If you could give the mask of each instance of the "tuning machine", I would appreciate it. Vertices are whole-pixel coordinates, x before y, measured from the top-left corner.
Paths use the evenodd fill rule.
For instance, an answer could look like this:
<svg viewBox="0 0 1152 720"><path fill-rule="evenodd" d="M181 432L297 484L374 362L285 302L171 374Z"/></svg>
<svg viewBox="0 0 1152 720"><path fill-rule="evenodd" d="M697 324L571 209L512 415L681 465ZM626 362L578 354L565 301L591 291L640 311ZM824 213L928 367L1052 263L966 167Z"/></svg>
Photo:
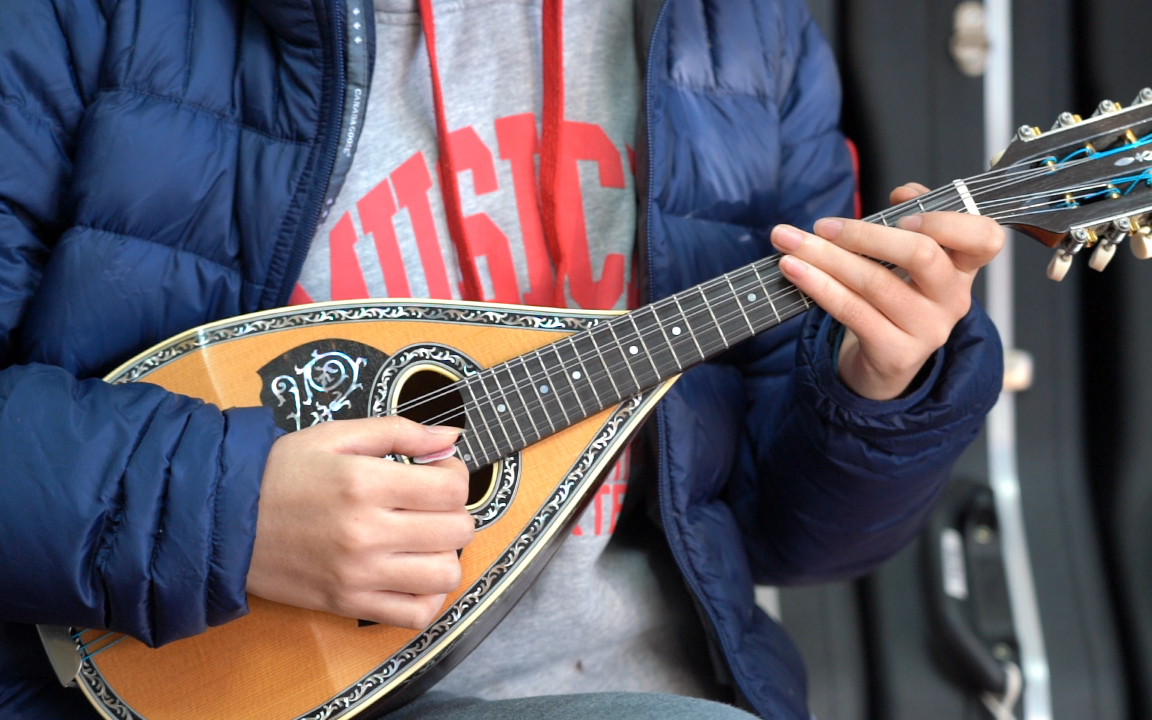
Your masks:
<svg viewBox="0 0 1152 720"><path fill-rule="evenodd" d="M1047 276L1052 280L1058 282L1062 281L1071 267L1073 258L1083 249L1096 243L1097 237L1094 231L1088 228L1074 228L1056 250L1047 268Z"/></svg>
<svg viewBox="0 0 1152 720"><path fill-rule="evenodd" d="M1152 88L1143 88L1132 104L1135 105L1142 105L1152 103Z"/></svg>
<svg viewBox="0 0 1152 720"><path fill-rule="evenodd" d="M1129 237L1133 231L1132 221L1125 216L1110 223L1101 240L1097 245L1090 259L1089 266L1094 270L1103 271L1115 255L1117 246ZM1134 243L1133 252L1137 251Z"/></svg>
<svg viewBox="0 0 1152 720"><path fill-rule="evenodd" d="M1124 108L1118 103L1108 100L1103 100L1099 105L1092 117L1098 117L1104 115L1112 114L1118 112Z"/></svg>
<svg viewBox="0 0 1152 720"><path fill-rule="evenodd" d="M1028 125L1022 125L1017 131L1017 136L1019 140L1027 142L1036 139L1043 135L1043 131L1039 127Z"/></svg>
<svg viewBox="0 0 1152 720"><path fill-rule="evenodd" d="M1152 257L1152 227L1145 224L1141 223L1139 218L1134 217L1130 219L1131 235L1130 248L1134 256L1141 260L1146 260Z"/></svg>
<svg viewBox="0 0 1152 720"><path fill-rule="evenodd" d="M1083 121L1082 118L1078 115L1068 112L1064 112L1060 114L1052 128L1052 130L1058 130L1064 128L1071 127Z"/></svg>

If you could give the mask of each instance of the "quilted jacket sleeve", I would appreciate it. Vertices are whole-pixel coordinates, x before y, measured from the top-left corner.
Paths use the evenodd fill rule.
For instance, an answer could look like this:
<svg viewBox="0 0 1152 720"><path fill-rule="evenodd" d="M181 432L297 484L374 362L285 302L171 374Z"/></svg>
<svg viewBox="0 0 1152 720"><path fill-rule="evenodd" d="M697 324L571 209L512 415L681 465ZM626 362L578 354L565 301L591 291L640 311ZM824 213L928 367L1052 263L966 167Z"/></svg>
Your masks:
<svg viewBox="0 0 1152 720"><path fill-rule="evenodd" d="M1002 376L1002 350L994 326L977 303L957 326L947 344L931 358L909 394L894 401L876 402L857 396L839 380L836 361L843 328L819 310L808 313L793 329L795 343L760 348L744 368L749 399L745 421L746 436L731 485L732 505L746 536L757 581L775 584L823 581L862 574L897 551L919 531L948 478L951 464L975 437L998 394ZM843 138L837 129L840 102L833 58L818 30L804 12L799 61L782 109L783 181L782 221L808 228L821 216L850 214L853 172Z"/></svg>
<svg viewBox="0 0 1152 720"><path fill-rule="evenodd" d="M97 380L79 380L57 367L11 365L14 341L55 239L69 220L66 194L71 168L72 143L86 104L96 92L106 24L100 6L89 0L0 0L0 181L0 621L109 627L157 646L234 618L246 611L244 587L254 534L259 484L274 431L270 415L263 410L221 410L149 385L111 386Z"/></svg>

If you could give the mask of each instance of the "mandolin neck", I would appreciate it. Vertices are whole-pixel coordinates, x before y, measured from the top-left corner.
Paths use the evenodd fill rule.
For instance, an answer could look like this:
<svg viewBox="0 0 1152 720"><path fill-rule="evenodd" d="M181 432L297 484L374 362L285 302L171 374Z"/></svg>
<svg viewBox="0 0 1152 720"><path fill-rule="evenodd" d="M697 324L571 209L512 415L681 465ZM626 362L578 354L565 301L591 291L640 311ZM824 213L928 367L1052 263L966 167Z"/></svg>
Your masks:
<svg viewBox="0 0 1152 720"><path fill-rule="evenodd" d="M814 303L781 275L776 254L618 317L607 319L586 330L466 378L458 384L466 406L466 428L458 444L465 463L473 471L490 464L724 352L728 348L810 309ZM960 182L867 218L868 222L892 226L904 215L939 209L975 209L965 184Z"/></svg>

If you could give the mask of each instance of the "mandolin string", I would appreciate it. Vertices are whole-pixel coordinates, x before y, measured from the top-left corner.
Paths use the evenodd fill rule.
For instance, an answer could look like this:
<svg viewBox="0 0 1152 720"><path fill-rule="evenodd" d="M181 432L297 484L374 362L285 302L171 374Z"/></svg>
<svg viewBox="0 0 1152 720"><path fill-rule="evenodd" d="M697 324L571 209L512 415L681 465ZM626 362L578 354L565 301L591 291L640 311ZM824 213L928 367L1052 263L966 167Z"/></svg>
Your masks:
<svg viewBox="0 0 1152 720"><path fill-rule="evenodd" d="M403 403L388 414L394 414L406 411L454 392L454 387L450 386ZM723 284L728 279L741 279L745 277L732 274L741 272L754 273L758 271L750 265L718 278L715 278L697 287L702 291L712 290ZM640 339L642 342L644 337L661 338L659 331L649 331L648 335L640 336L630 332L619 339L621 343L631 339ZM709 311L707 307L701 309L694 309L684 314L686 320L701 319ZM527 389L532 381L520 381L509 389ZM954 203L941 203L931 207L930 211L942 210ZM740 313L738 311L717 319L720 321L732 320ZM779 272L767 276L766 280L770 282L780 278ZM458 409L440 416L441 419L458 414ZM654 306L667 301L666 299L652 304ZM618 370L620 366L614 366L611 370ZM567 364L562 367L576 367ZM460 382L464 382L471 378L465 378ZM959 203L953 204L958 207Z"/></svg>
<svg viewBox="0 0 1152 720"><path fill-rule="evenodd" d="M932 212L944 210L965 210L963 198L955 198L956 186L946 185L864 219L872 224L885 224L889 214L898 215L905 210L916 208L923 212ZM1017 184L1036 176L1051 174L1058 170L1047 166L1042 166L1014 175L1001 177L996 183L982 187L976 184L976 180L983 177L1002 174L1002 170L992 170L964 181L974 199L1006 186ZM410 400L394 409L391 414L403 412L453 392L454 388L450 387ZM985 203L982 208L992 208L998 205L1013 205L1029 197L1021 195ZM1003 219L1019 213L1020 207L1015 207L1016 212L1007 214L983 213L993 219ZM1065 194L1076 191L1076 186L1048 191L1052 194ZM1064 164L1074 166L1101 156L1103 154ZM947 194L951 199L932 205L931 200ZM722 277L699 286L706 290L715 286L709 284L722 282ZM1057 206L1057 210L1066 208L1066 200L1048 202ZM1105 182L1080 187L1086 189L1097 187L1106 188ZM1151 133L1141 142L1152 142ZM527 382L516 386L519 390L527 386ZM779 276L771 276L770 281Z"/></svg>
<svg viewBox="0 0 1152 720"><path fill-rule="evenodd" d="M943 187L912 199L867 218L866 221L874 223L885 220L889 213L898 214L903 210L916 208L923 212L931 212L949 209L965 211L963 199L952 195L956 190L955 186L943 186ZM977 186L973 191L974 181L970 178L966 182L973 198L983 195L1005 186L1020 183L1032 177L1058 171L1046 165L1032 170L1003 178L984 187ZM388 414L394 414L406 411L456 391L457 383L440 390L414 399L403 404ZM1024 207L1031 212L1022 213L1020 207L1014 207L1011 211L1004 213L982 213L993 219L1003 219L1015 215L1034 214L1031 209L1048 205L1056 205L1050 211L1057 211L1067 208L1067 200L1061 199ZM463 411L477 407L481 404L477 401L468 403L424 422L432 423L457 416ZM661 334L657 331L648 331L647 336L643 332L637 333L629 331L622 335L616 335L620 345L629 340L638 339L643 343L645 336L659 340ZM1097 183L1047 191L1046 194L1069 194L1065 191L1089 190L1109 187L1106 182ZM736 279L742 276L730 273L698 286L701 292L711 289L731 279ZM1021 195L985 203L984 208L989 208L998 205L1013 205L1029 197ZM608 367L601 356L601 364L607 368L608 372L598 374L594 379L600 379L623 368L631 368L627 361ZM509 392L513 390L518 392L536 382L530 376L508 388L498 386L502 391ZM1147 180L1152 184L1152 179L1143 174L1129 179L1132 183L1129 190L1140 182ZM696 309L690 314L702 317L710 308L706 305L702 310ZM778 299L790 295L798 294L799 291L792 288L781 293ZM721 320L732 320L743 310L737 307L737 311L726 316ZM525 403L524 408L531 409L542 406L542 401L538 403ZM1098 155L1067 164L1079 164L1101 157ZM947 194L951 199L936 203L931 200ZM773 281L780 277L779 272L768 275L767 281ZM460 381L471 387L471 381L478 376L471 376ZM560 366L566 369L575 366L562 361ZM1152 133L1144 141L1152 143ZM984 175L995 175L1000 171L992 171ZM573 390L561 391L576 396ZM582 365L577 355L576 365ZM718 348L708 348L707 353ZM685 319L691 316L686 312Z"/></svg>
<svg viewBox="0 0 1152 720"><path fill-rule="evenodd" d="M476 432L487 431L498 449L500 442L496 440L496 435L492 431L493 426L498 427L513 448L517 445L512 440L511 435L500 418L496 418L495 423L487 421L469 427L474 427ZM789 313L807 300L794 286L777 293L773 297L774 301L778 301L788 298L802 297L799 302L794 302L778 310L785 314ZM561 397L571 397L576 399L579 405L579 398L569 382L569 388L554 384L557 395ZM543 399L538 397L538 401L524 402L524 409L530 411L541 408L544 404ZM654 332L627 335L627 339L633 339L640 336L642 342L645 336L660 338L662 333ZM561 362L559 366L566 369L578 367L587 373L587 368L577 359L576 364ZM723 340L718 344L714 344L703 352L707 353L728 347ZM617 371L622 367L627 367L627 362L610 366L601 359L601 363L611 371ZM589 374L590 379L601 379L610 373L606 372L594 372ZM513 415L511 417L513 425L523 439L527 439ZM725 319L733 319L740 313L736 311L727 315ZM459 414L459 409L445 415L449 417ZM527 382L517 384L519 388L523 388ZM507 394L506 388L500 387L499 389ZM699 311L695 314L701 315L704 313ZM534 422L532 427L536 429ZM508 390L518 387L514 386ZM529 421L533 420L529 417Z"/></svg>
<svg viewBox="0 0 1152 720"><path fill-rule="evenodd" d="M638 333L629 331L619 334L614 333L619 340L618 345L633 340L638 340L643 344L645 337L652 339L660 340L663 334L658 328L653 330L642 331ZM712 288L724 283L729 279L743 279L749 273L755 273L756 269L752 265L698 286L701 291ZM601 365L607 368L605 372L593 372L589 374L589 380L599 380L618 372L622 369L631 367L626 358L623 363L608 364L601 355L597 355ZM460 415L462 411L466 413L468 409L473 409L480 406L481 401L468 402L463 405L424 422L432 423ZM396 410L401 412L410 407L415 406L455 391L455 384L445 389L413 400ZM536 380L530 376L507 387L497 385L498 389L506 394L514 391L518 392L530 387ZM773 302L800 295L800 291L792 285L772 296ZM560 367L566 371L573 368L588 372L578 354L574 362L565 362L561 359ZM706 306L702 309L695 307L692 311L683 313L686 319L693 317L702 318L708 313L710 307ZM944 202L924 211L933 211L950 206L962 210L962 202L954 201ZM740 307L729 313L722 318L716 318L719 322L735 320L743 311ZM525 401L523 407L529 411L537 409L545 405L542 398L538 401ZM574 390L570 388L557 387L557 392L562 395L573 397L579 402L579 398ZM486 422L472 426L477 431L489 431L494 440L496 436L490 432L493 423ZM714 344L706 349L702 348L703 352L707 354L727 347L726 343L722 340L720 344ZM511 439L500 419L496 418L496 423L500 428L502 434ZM770 282L779 278L781 274L777 271L767 275L766 280ZM471 387L476 376L471 376L461 381ZM783 310L786 314L801 303L792 303ZM778 256L764 264L770 268ZM518 432L523 437L518 424L516 424ZM1102 182L1098 187L1106 187ZM1055 201L1063 204L1065 200ZM1020 198L1011 199L1018 202ZM541 348L537 353L547 348ZM480 385L483 389L483 379ZM890 263L883 264L891 267ZM537 429L534 423L532 428ZM738 275L733 273L742 273Z"/></svg>
<svg viewBox="0 0 1152 720"><path fill-rule="evenodd" d="M631 340L638 340L643 343L646 338L660 340L663 334L660 328L643 330L638 334L630 330L616 336L620 338L619 345ZM398 407L395 412L401 412L455 391L454 385L448 388L414 399ZM444 419L459 415L461 410L471 409L479 406L479 401L466 403L462 407L454 409L426 422ZM525 390L535 381L530 377L507 387L500 386L500 390L507 392ZM750 266L736 271L739 275L730 273L726 279L742 279L757 271ZM781 291L778 295L772 297L773 302L800 293L794 286ZM561 361L559 367L565 369L584 369L579 356L572 362ZM708 307L702 308L695 308L685 314L686 319L701 318L708 312ZM951 201L946 203L939 203L926 210L933 211L950 206L962 210L962 202ZM712 289L726 282L723 276L700 286L702 290ZM734 320L743 311L739 309L716 320L721 322ZM614 372L626 367L630 367L629 363L625 362L608 366L609 371ZM770 282L780 278L780 272L769 272L763 280ZM589 379L602 379L607 373L593 374ZM540 403L530 404L525 402L525 407L531 408L540 407ZM461 381L472 385L471 380L477 376L471 376ZM570 390L561 390L570 395L576 395ZM789 311L793 305L784 311ZM708 351L716 349L710 347ZM761 270L767 269L761 266Z"/></svg>

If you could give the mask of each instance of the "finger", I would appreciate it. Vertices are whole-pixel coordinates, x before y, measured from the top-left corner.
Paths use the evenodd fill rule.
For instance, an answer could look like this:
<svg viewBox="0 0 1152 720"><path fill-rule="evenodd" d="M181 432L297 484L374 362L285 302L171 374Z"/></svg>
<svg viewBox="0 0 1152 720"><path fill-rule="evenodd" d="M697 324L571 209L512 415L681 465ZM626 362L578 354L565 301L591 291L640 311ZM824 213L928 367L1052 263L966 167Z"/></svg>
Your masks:
<svg viewBox="0 0 1152 720"><path fill-rule="evenodd" d="M379 517L377 524L380 530L378 544L380 550L390 552L413 552L418 553L455 551L463 548L471 542L475 533L475 522L470 514L462 510L454 512L433 512L402 510L378 511L386 514Z"/></svg>
<svg viewBox="0 0 1152 720"><path fill-rule="evenodd" d="M335 613L346 617L367 620L384 625L414 629L423 629L433 622L444 606L446 599L446 594L418 595L389 591L373 591L359 594L350 602L338 609Z"/></svg>
<svg viewBox="0 0 1152 720"><path fill-rule="evenodd" d="M894 189L890 194L890 204L897 205L923 195L927 194L931 191L925 186L918 183L909 183Z"/></svg>
<svg viewBox="0 0 1152 720"><path fill-rule="evenodd" d="M433 553L398 553L383 555L362 567L363 577L355 583L365 590L386 590L414 594L435 594L452 592L460 586L462 575L460 563L456 551Z"/></svg>
<svg viewBox="0 0 1152 720"><path fill-rule="evenodd" d="M469 475L463 463L457 458L451 458L424 465L411 465L384 459L364 456L352 458L352 471L363 484L359 491L366 496L358 499L380 508L387 508L426 511L460 511L466 506L469 489Z"/></svg>
<svg viewBox="0 0 1152 720"><path fill-rule="evenodd" d="M388 416L336 421L309 428L309 432L324 433L326 441L334 452L379 457L394 453L410 456L420 456L443 450L455 443L461 429L442 426L425 426L399 416Z"/></svg>
<svg viewBox="0 0 1152 720"><path fill-rule="evenodd" d="M791 227L783 227L773 234L773 241L779 246L784 247L798 240L802 241L785 251L818 268L868 302L903 330L912 333L918 320L924 316L929 300L880 263L857 254L860 250L848 250L817 236L803 233ZM943 262L947 263L947 257L937 248ZM890 231L901 236L910 234L902 231Z"/></svg>
<svg viewBox="0 0 1152 720"><path fill-rule="evenodd" d="M906 270L920 291L930 299L939 302L949 299L957 276L956 269L949 255L932 238L899 228L892 228L862 221L826 218L816 222L815 233L848 252L887 262Z"/></svg>
<svg viewBox="0 0 1152 720"><path fill-rule="evenodd" d="M897 333L900 340L906 339L906 335L878 310L859 295L818 268L792 256L783 256L779 265L786 278L807 295L836 320L854 331L863 343L876 344L893 340L893 333Z"/></svg>
<svg viewBox="0 0 1152 720"><path fill-rule="evenodd" d="M1005 233L1002 227L993 220L981 216L950 212L933 212L903 217L897 224L899 228L930 237L938 244L948 250L954 266L966 273L973 273L987 264L1000 252L1005 242Z"/></svg>

